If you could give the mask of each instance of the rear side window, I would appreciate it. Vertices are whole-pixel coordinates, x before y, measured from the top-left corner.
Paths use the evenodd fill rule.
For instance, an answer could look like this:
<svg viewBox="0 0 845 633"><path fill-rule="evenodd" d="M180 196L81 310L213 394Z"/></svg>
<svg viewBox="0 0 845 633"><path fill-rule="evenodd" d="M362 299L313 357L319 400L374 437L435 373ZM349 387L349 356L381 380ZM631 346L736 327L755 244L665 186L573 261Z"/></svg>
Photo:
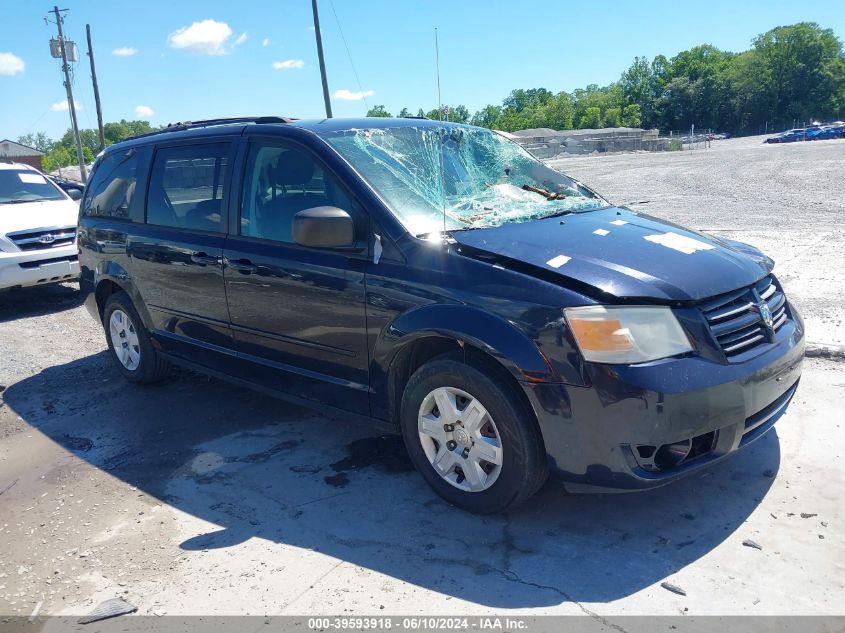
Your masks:
<svg viewBox="0 0 845 633"><path fill-rule="evenodd" d="M132 148L122 151L109 153L102 157L92 178L86 187L82 205L82 213L86 215L138 221L141 215L136 199L137 181L149 149L145 148Z"/></svg>
<svg viewBox="0 0 845 633"><path fill-rule="evenodd" d="M167 147L156 151L147 199L147 223L202 231L224 232L222 221L223 206L228 187L229 143L203 144L181 147Z"/></svg>

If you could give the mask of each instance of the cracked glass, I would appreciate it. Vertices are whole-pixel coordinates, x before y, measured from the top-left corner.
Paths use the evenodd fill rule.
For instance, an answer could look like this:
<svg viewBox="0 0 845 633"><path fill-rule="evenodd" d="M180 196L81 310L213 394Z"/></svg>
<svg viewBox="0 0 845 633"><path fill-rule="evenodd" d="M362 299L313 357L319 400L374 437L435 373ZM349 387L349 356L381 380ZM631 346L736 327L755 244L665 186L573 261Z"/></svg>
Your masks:
<svg viewBox="0 0 845 633"><path fill-rule="evenodd" d="M323 138L350 163L378 193L408 230L417 236L443 231L490 227L605 207L607 202L579 183L542 163L516 143L489 129L440 125L356 129L324 134Z"/></svg>

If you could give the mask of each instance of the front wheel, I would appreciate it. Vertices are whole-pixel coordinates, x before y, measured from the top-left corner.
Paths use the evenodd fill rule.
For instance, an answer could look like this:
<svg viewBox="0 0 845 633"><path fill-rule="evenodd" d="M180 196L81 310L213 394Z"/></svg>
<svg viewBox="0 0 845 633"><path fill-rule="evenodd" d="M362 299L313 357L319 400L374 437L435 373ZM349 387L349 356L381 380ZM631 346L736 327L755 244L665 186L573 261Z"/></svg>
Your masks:
<svg viewBox="0 0 845 633"><path fill-rule="evenodd" d="M429 485L447 501L468 511L479 513L494 513L512 509L532 496L544 483L548 474L545 450L538 428L525 406L505 381L490 377L478 369L449 358L429 362L411 376L403 396L401 430L410 458Z"/></svg>
<svg viewBox="0 0 845 633"><path fill-rule="evenodd" d="M156 382L164 378L169 370L169 364L158 353L152 345L149 335L144 326L128 295L124 292L119 292L110 296L106 302L103 314L103 324L110 353L122 375L129 381L141 384Z"/></svg>

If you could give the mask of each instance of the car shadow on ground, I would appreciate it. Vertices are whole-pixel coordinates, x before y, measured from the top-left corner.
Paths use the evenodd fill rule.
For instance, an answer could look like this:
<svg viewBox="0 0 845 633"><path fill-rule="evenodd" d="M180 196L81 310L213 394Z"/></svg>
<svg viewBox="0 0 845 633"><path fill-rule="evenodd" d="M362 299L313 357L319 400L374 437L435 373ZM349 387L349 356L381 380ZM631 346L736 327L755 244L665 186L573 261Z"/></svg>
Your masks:
<svg viewBox="0 0 845 633"><path fill-rule="evenodd" d="M410 467L399 437L382 435L372 428L332 418L183 370L158 386L132 387L115 373L105 352L45 370L8 388L3 399L26 422L84 460L181 511L216 524L220 528L178 538L182 551L234 548L253 537L321 553L435 591L499 609L556 605L566 601L607 602L628 596L663 579L707 554L739 528L764 497L779 466L779 441L774 432L703 474L651 492L626 495L570 495L552 481L524 506L505 516L477 517L449 506L437 498Z"/></svg>
<svg viewBox="0 0 845 633"><path fill-rule="evenodd" d="M14 288L0 292L0 323L12 321L22 318L39 316L71 309L79 306L82 302L82 297L77 282L60 283L22 288Z"/></svg>

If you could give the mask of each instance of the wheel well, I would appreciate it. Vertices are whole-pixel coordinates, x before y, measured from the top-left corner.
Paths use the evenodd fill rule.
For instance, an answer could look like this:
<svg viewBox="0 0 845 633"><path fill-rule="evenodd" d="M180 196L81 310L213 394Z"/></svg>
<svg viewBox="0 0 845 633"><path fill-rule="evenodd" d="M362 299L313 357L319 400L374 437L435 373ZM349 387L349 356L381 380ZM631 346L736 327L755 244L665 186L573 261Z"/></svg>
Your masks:
<svg viewBox="0 0 845 633"><path fill-rule="evenodd" d="M97 286L95 293L96 302L101 320L102 320L103 315L106 302L111 295L123 290L119 285L109 280L102 280Z"/></svg>
<svg viewBox="0 0 845 633"><path fill-rule="evenodd" d="M496 358L474 346L450 338L431 336L418 339L407 345L397 356L391 364L389 379L390 410L392 414L394 423L398 424L400 413L402 396L406 385L415 371L434 358L452 352L459 356L463 362L496 377L498 381L512 389L525 408L526 413L537 423L536 416L528 398L516 379Z"/></svg>

